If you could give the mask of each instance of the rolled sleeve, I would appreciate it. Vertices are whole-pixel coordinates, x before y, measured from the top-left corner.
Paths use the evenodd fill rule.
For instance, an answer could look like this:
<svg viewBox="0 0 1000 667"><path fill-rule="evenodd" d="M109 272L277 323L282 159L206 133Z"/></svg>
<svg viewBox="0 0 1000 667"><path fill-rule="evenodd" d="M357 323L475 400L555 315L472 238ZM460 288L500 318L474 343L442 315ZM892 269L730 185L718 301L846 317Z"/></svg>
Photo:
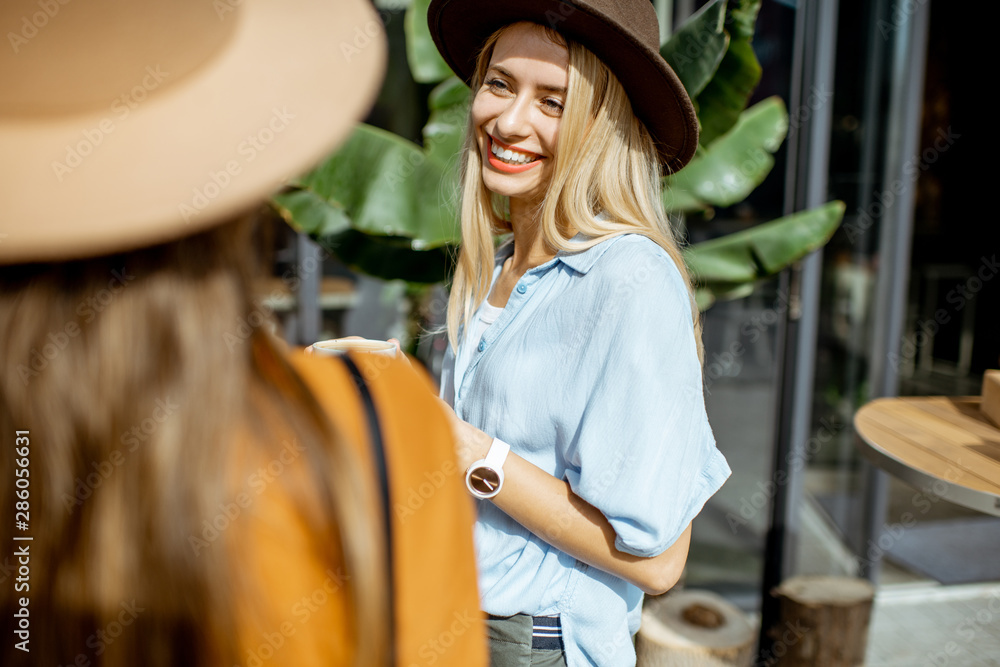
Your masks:
<svg viewBox="0 0 1000 667"><path fill-rule="evenodd" d="M620 263L622 271L609 271L612 277L624 272L629 294L622 294L622 282L609 283L599 302L609 304L589 335L591 359L604 359L592 379L582 419L569 452L566 477L575 493L604 513L617 534L616 547L623 552L647 558L658 555L672 545L730 474L728 465L716 446L706 413L687 290L678 271L665 254L649 251L650 241L643 244L629 244L608 261Z"/></svg>

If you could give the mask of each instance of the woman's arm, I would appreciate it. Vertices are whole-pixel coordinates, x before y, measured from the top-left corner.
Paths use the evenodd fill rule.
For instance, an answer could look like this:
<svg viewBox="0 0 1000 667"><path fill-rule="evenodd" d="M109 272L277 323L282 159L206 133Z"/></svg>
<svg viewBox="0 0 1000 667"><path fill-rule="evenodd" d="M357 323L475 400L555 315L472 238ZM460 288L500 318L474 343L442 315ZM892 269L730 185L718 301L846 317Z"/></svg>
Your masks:
<svg viewBox="0 0 1000 667"><path fill-rule="evenodd" d="M654 557L644 558L621 552L615 547L616 533L606 517L597 509L572 492L569 483L556 478L511 451L504 464L504 484L500 493L492 499L498 507L534 534L562 551L587 564L622 578L650 594L662 594L674 586L680 578L687 556L690 540L690 524L666 551ZM445 404L455 435L459 463L463 472L475 461L485 457L492 441L490 436L458 418L450 407Z"/></svg>

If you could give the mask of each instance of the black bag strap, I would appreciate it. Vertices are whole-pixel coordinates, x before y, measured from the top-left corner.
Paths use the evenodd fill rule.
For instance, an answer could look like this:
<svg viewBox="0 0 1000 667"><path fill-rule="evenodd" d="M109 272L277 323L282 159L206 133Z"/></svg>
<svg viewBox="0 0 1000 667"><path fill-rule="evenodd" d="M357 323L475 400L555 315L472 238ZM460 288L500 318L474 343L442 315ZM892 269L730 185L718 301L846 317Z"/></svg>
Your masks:
<svg viewBox="0 0 1000 667"><path fill-rule="evenodd" d="M375 405L367 384L361 371L349 356L341 355L358 390L363 403L369 428L372 456L380 489L382 503L383 527L386 549L386 562L387 566L386 581L388 588L389 615L388 624L390 643L389 652L390 664L395 665L395 646L396 642L395 627L394 580L393 565L393 536L391 526L391 507L387 465L382 434Z"/></svg>

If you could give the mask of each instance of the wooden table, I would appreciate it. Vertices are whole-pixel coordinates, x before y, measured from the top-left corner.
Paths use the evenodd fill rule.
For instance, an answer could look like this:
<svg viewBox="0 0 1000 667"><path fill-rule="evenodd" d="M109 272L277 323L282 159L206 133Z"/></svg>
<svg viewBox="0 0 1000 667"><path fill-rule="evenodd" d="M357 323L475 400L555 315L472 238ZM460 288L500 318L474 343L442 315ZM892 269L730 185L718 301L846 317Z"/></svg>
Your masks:
<svg viewBox="0 0 1000 667"><path fill-rule="evenodd" d="M979 410L980 397L898 397L877 399L862 407L855 415L854 423L862 452L871 462L910 485L955 503L1000 517L1000 430L986 419Z"/></svg>

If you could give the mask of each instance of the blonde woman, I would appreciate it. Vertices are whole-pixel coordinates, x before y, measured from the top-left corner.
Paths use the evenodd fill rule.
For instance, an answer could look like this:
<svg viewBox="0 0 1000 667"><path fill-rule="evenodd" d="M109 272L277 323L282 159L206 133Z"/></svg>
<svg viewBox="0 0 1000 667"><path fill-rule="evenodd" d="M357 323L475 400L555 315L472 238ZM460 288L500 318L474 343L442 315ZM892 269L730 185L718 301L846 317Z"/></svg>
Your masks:
<svg viewBox="0 0 1000 667"><path fill-rule="evenodd" d="M450 347L442 379L441 396L454 408L453 427L469 493L477 499L476 541L482 606L487 611L492 665L632 665L643 593L662 594L677 582L686 561L692 520L730 473L708 426L702 393L700 327L688 273L659 199L662 169L679 170L696 151L697 125L691 103L674 73L659 55L657 19L648 0L492 3L473 0L434 0L429 9L430 30L445 60L472 88L461 207L463 240L448 311ZM508 233L510 237L496 249L493 237Z"/></svg>
<svg viewBox="0 0 1000 667"><path fill-rule="evenodd" d="M387 364L313 357L287 349L271 335L269 310L256 299L254 225L243 216L287 178L330 152L375 95L386 54L378 18L366 0L247 0L231 3L96 0L46 18L33 0L0 3L0 26L28 26L15 49L0 49L5 95L0 102L0 332L0 427L5 444L0 461L0 511L5 548L0 576L0 665L203 666L484 665L486 650L478 604L471 537L472 512L457 475L449 422L428 380L400 359ZM357 34L366 35L364 48L344 55Z"/></svg>

